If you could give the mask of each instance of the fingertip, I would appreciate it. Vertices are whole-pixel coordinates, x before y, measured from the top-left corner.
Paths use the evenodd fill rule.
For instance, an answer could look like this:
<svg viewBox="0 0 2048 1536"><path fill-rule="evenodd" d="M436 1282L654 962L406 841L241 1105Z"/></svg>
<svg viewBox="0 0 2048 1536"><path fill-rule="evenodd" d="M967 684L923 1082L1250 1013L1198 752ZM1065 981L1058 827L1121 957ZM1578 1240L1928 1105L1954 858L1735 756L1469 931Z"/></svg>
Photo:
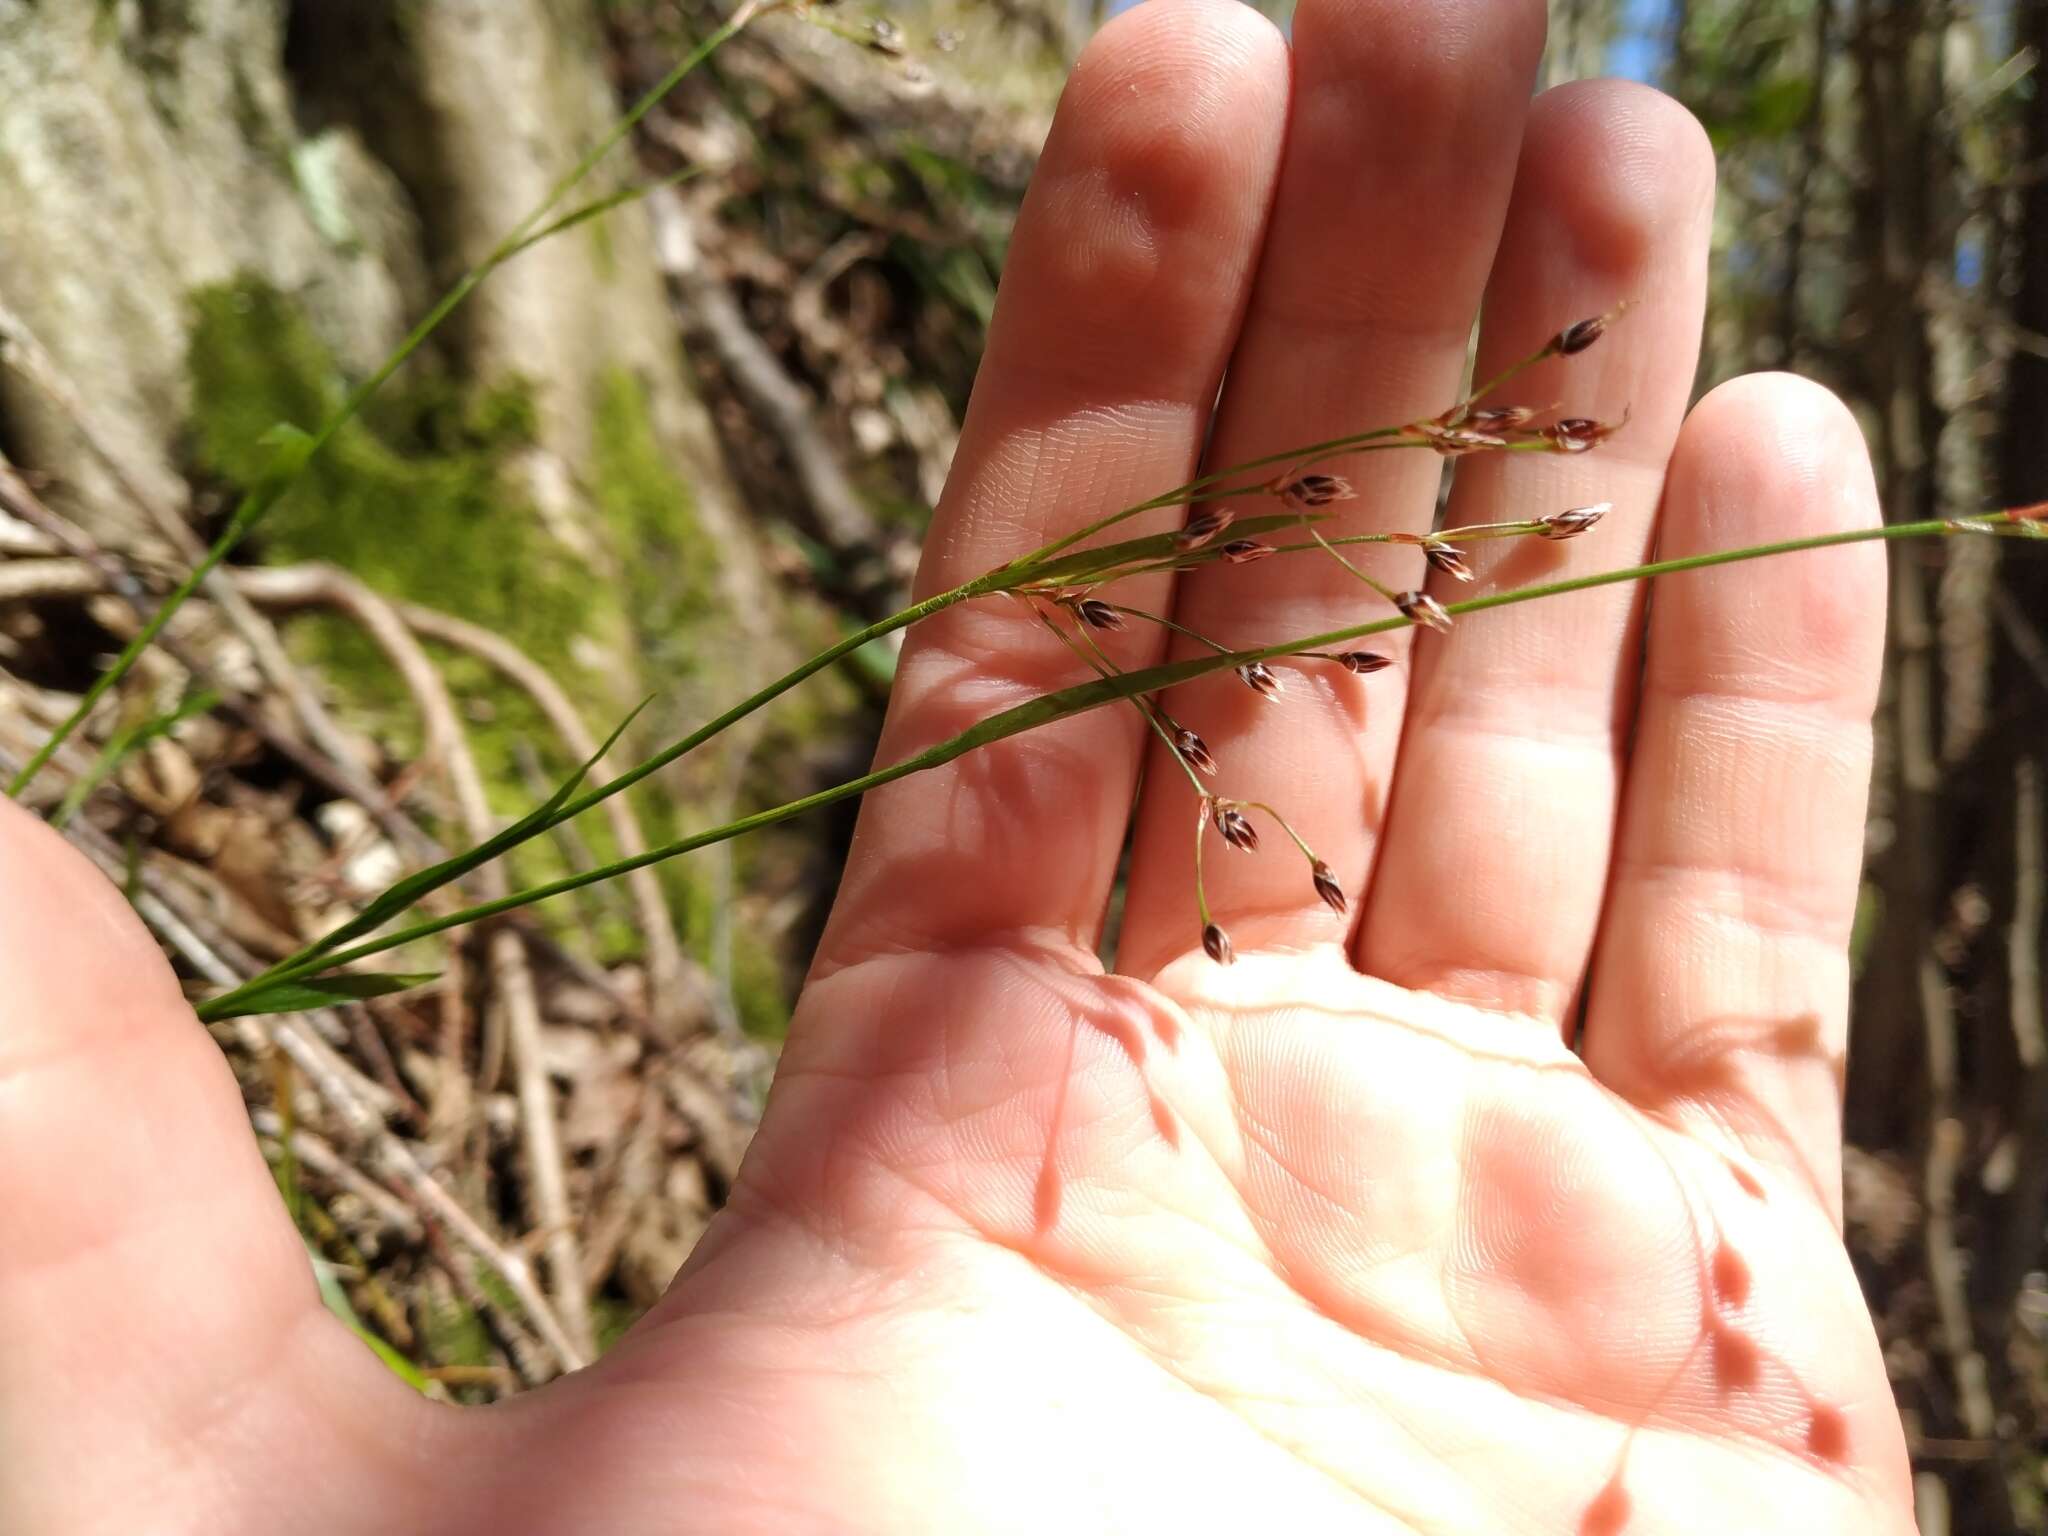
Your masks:
<svg viewBox="0 0 2048 1536"><path fill-rule="evenodd" d="M1082 381L1107 398L1172 397L1184 392L1191 377L1218 369L1259 244L1279 155L1288 87L1286 46L1269 20L1234 0L1151 0L1111 21L1089 45L1072 73L1022 212L989 353L1010 368L1053 377L1063 394Z"/></svg>
<svg viewBox="0 0 2048 1536"><path fill-rule="evenodd" d="M1828 388L1791 372L1765 372L1740 376L1714 387L1692 410L1674 457L1674 473L1682 472L1716 488L1724 517L1777 522L1760 502L1780 502L1799 522L1787 534L1828 532L1872 525L1882 521L1868 449L1860 424L1848 406Z"/></svg>
<svg viewBox="0 0 2048 1536"><path fill-rule="evenodd" d="M1792 374L1771 373L1744 376L1717 387L1690 413L1673 455L1659 555L1670 558L1875 527L1883 521L1873 471L1860 426L1847 406L1828 389ZM1776 674L1781 688L1802 696L1839 699L1845 713L1863 716L1873 707L1881 664L1887 584L1885 552L1871 544L1772 557L1683 580L1660 598L1678 621L1695 658L1687 672L1735 665L1757 677Z"/></svg>
<svg viewBox="0 0 2048 1536"><path fill-rule="evenodd" d="M1716 178L1715 156L1703 127L1688 109L1661 91L1629 81L1604 79L1573 82L1546 91L1535 103L1523 149L1518 194L1527 206L1551 210L1569 239L1571 261L1583 271L1624 283L1644 270L1658 250L1691 249L1693 242L1670 242L1669 231L1704 221L1711 214Z"/></svg>
<svg viewBox="0 0 2048 1536"><path fill-rule="evenodd" d="M37 816L12 801L0 800L0 972L11 1006L0 1018L0 1063L18 1049L35 1049L24 1038L44 1020L63 1020L68 1031L122 1027L128 1021L184 1007L182 993L171 967L120 892L76 849Z"/></svg>

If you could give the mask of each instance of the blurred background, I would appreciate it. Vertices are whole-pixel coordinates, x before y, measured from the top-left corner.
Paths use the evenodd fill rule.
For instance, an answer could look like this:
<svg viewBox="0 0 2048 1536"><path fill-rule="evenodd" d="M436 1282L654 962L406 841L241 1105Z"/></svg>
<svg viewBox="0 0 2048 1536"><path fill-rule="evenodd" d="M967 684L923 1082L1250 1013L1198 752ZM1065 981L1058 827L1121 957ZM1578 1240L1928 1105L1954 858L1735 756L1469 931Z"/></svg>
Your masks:
<svg viewBox="0 0 2048 1536"><path fill-rule="evenodd" d="M1082 0L847 0L809 24L780 17L745 34L677 89L598 175L597 192L694 174L519 257L397 376L37 784L33 801L128 890L195 988L249 974L326 928L394 877L535 802L646 694L620 761L670 739L832 640L900 606L968 395L1014 215L1067 65L1111 6ZM18 767L270 464L276 423L310 429L633 99L721 19L710 0L0 0L0 771ZM445 971L433 988L356 1007L217 1027L331 1304L421 1390L472 1401L512 1393L598 1351L658 1295L730 1180L841 858L851 814L829 813L558 901L403 968ZM1894 549L1890 652L1860 920L1848 1118L1848 1236L1882 1330L1914 1449L1924 1531L2048 1533L2048 1036L2042 997L2048 554L1999 540L1959 539ZM2048 2L2027 0L1555 0L1546 81L1613 72L1660 84L1705 122L1721 159L1712 300L1699 388L1753 368L1798 368L1846 396L1871 436L1889 518L1911 520L2048 497ZM523 885L840 781L866 767L894 659L877 645L628 798L510 861Z"/></svg>

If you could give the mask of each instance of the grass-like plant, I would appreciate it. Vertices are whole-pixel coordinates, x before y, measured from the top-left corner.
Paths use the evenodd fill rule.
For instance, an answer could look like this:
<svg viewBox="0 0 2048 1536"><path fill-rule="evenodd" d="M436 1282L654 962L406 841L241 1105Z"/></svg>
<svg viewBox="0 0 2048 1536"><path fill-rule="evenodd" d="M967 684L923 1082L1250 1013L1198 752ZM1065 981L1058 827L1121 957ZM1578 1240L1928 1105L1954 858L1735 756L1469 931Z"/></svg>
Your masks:
<svg viewBox="0 0 2048 1536"><path fill-rule="evenodd" d="M1205 474L1125 508L849 635L610 781L585 790L583 780L631 721L546 801L483 843L395 882L349 921L248 981L198 1005L202 1020L299 1010L403 990L433 978L350 970L369 957L775 824L950 761L979 747L1087 710L1120 703L1136 710L1198 792L1193 867L1203 949L1220 964L1233 960L1231 938L1211 917L1202 884L1203 852L1211 830L1231 849L1256 851L1261 820L1278 829L1304 860L1313 893L1341 913L1350 896L1277 807L1213 791L1223 769L1205 742L1171 713L1173 687L1229 668L1248 688L1284 707L1286 667L1332 666L1369 675L1387 662L1361 643L1406 626L1445 629L1470 614L1562 594L1833 545L1957 535L2048 536L2048 504L1962 517L1843 531L1635 565L1441 603L1422 591L1392 591L1345 558L1344 546L1379 543L1419 544L1431 568L1455 580L1471 580L1459 546L1488 539L1571 539L1594 532L1605 506L1540 509L1523 519L1437 531L1328 537L1318 528L1328 506L1353 495L1349 483L1315 466L1340 455L1403 451L1457 458L1480 454L1574 454L1593 451L1624 424L1500 402L1501 390L1534 364L1594 347L1619 315L1580 319L1437 415L1273 451ZM760 708L869 643L969 601L1025 604L1062 640L1094 676L991 715L921 752L817 792L583 872L419 922L399 923L423 898L534 837L543 836L711 741ZM669 72L562 178L543 201L435 305L384 363L354 389L313 435L278 428L272 471L242 497L219 538L8 787L18 797L215 568L259 525L335 435L490 273L531 245L607 212L649 189L633 188L557 213L567 196L675 85L760 14L804 7L798 0L746 4ZM1119 603L1116 584L1128 577L1285 557L1335 560L1360 581L1367 606L1358 623L1242 650L1220 645L1170 617ZM1201 654L1137 670L1119 669L1093 636L1137 624L1155 624L1195 642ZM1174 506L1189 509L1178 530L1117 539L1120 524ZM1244 502L1272 509L1237 515Z"/></svg>

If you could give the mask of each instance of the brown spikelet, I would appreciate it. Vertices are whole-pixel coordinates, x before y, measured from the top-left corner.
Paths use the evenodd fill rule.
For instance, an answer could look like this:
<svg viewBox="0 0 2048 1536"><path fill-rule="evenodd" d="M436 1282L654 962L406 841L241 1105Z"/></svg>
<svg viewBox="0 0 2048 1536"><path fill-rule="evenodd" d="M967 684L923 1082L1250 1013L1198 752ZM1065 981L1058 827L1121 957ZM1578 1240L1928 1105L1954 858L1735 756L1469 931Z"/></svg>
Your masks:
<svg viewBox="0 0 2048 1536"><path fill-rule="evenodd" d="M1342 915L1348 911L1348 900L1346 894L1330 868L1324 861L1317 859L1312 865L1312 881L1317 896L1337 914Z"/></svg>
<svg viewBox="0 0 2048 1536"><path fill-rule="evenodd" d="M1225 930L1211 921L1204 926L1202 934L1202 945L1209 958L1219 964L1228 965L1234 962L1234 949Z"/></svg>
<svg viewBox="0 0 2048 1536"><path fill-rule="evenodd" d="M1468 426L1442 427L1430 423L1425 434L1430 444L1442 456L1448 458L1458 457L1466 454L1505 447L1508 440L1500 434L1472 429Z"/></svg>
<svg viewBox="0 0 2048 1536"><path fill-rule="evenodd" d="M1273 546L1254 540L1245 539L1230 542L1221 546L1220 552L1224 559L1234 564L1245 564L1269 557L1277 552Z"/></svg>
<svg viewBox="0 0 2048 1536"><path fill-rule="evenodd" d="M1544 525L1539 536L1547 539L1559 541L1576 537L1592 527L1611 510L1611 503L1603 502L1548 515L1540 520Z"/></svg>
<svg viewBox="0 0 2048 1536"><path fill-rule="evenodd" d="M1356 494L1352 483L1344 477L1320 473L1312 473L1300 476L1285 484L1280 491L1281 498L1291 506L1307 509L1321 508L1338 501L1350 499Z"/></svg>
<svg viewBox="0 0 2048 1536"><path fill-rule="evenodd" d="M1255 852L1259 845L1259 836L1253 824L1241 811L1231 807L1218 807L1215 816L1215 823L1219 833L1227 845L1240 851Z"/></svg>
<svg viewBox="0 0 2048 1536"><path fill-rule="evenodd" d="M1218 772L1218 764L1203 739L1193 730L1183 727L1176 732L1174 739L1175 750L1191 766L1203 773L1213 775Z"/></svg>
<svg viewBox="0 0 2048 1536"><path fill-rule="evenodd" d="M1082 621L1094 628L1109 631L1121 631L1127 628L1126 622L1121 612L1112 605L1099 599L1085 598L1076 603L1075 610Z"/></svg>
<svg viewBox="0 0 2048 1536"><path fill-rule="evenodd" d="M1513 430L1527 425L1536 413L1532 408L1525 406L1486 407L1473 411L1465 419L1465 425L1475 431L1486 433L1495 433Z"/></svg>
<svg viewBox="0 0 2048 1536"><path fill-rule="evenodd" d="M1174 546L1182 550L1190 550L1200 547L1213 538L1233 520L1234 513L1227 509L1206 509L1191 518L1173 537Z"/></svg>
<svg viewBox="0 0 2048 1536"><path fill-rule="evenodd" d="M1609 323L1607 316L1603 315L1579 321L1563 329L1552 341L1550 350L1561 356L1575 355L1588 349L1604 335Z"/></svg>
<svg viewBox="0 0 2048 1536"><path fill-rule="evenodd" d="M1278 701L1283 691L1279 678L1264 662L1255 661L1239 666L1236 670L1238 676L1252 690L1270 701Z"/></svg>
<svg viewBox="0 0 2048 1536"><path fill-rule="evenodd" d="M1419 591L1410 591L1395 595L1394 602L1403 615L1415 623L1442 632L1448 632L1452 626L1452 618L1437 599Z"/></svg>
<svg viewBox="0 0 2048 1536"><path fill-rule="evenodd" d="M1370 675L1391 665L1391 659L1383 654L1360 650L1341 653L1336 659L1349 671L1358 675Z"/></svg>
<svg viewBox="0 0 2048 1536"><path fill-rule="evenodd" d="M1460 552L1448 543L1431 542L1424 545L1425 556L1430 567L1461 582L1470 582L1474 580L1474 574Z"/></svg>

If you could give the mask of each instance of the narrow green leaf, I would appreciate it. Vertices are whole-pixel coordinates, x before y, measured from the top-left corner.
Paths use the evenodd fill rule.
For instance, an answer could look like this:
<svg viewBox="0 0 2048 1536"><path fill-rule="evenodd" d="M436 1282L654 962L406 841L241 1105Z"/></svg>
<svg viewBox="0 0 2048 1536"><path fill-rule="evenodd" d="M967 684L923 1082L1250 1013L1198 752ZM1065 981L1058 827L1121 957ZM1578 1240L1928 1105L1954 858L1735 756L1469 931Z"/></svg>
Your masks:
<svg viewBox="0 0 2048 1536"><path fill-rule="evenodd" d="M412 1361L363 1323L350 1302L333 1266L309 1246L308 1252L316 1278L316 1284L323 1302L331 1313L348 1327L384 1364L396 1376L416 1391L426 1394L430 1389L429 1380Z"/></svg>
<svg viewBox="0 0 2048 1536"><path fill-rule="evenodd" d="M701 167L687 167L652 182L632 185L581 205L542 227L507 249L502 259L508 260L532 246L630 203L641 200L655 192L679 185L701 174Z"/></svg>
<svg viewBox="0 0 2048 1536"><path fill-rule="evenodd" d="M342 973L253 984L232 993L233 1006L226 997L210 1004L206 1018L214 1020L257 1014L291 1013L369 999L416 988L436 980L439 973Z"/></svg>
<svg viewBox="0 0 2048 1536"><path fill-rule="evenodd" d="M185 721L211 710L219 701L219 695L210 691L203 691L187 698L172 710L116 732L107 742L93 765L72 784L51 819L53 826L62 828L99 786L107 780L135 751L168 734Z"/></svg>
<svg viewBox="0 0 2048 1536"><path fill-rule="evenodd" d="M1031 581L1078 581L1118 567L1172 557L1184 553L1174 545L1174 533L1166 532L1076 551L1033 564L1004 569L1004 587ZM1212 542L1213 546L1322 520L1319 514L1284 513L1234 519Z"/></svg>
<svg viewBox="0 0 2048 1536"><path fill-rule="evenodd" d="M557 824L555 819L586 779L595 764L607 754L651 701L651 696L628 714L588 759L579 765L546 801L483 842L448 859L404 877L375 898L354 918L332 931L302 953L304 958L325 953L386 923L418 903L425 896Z"/></svg>

